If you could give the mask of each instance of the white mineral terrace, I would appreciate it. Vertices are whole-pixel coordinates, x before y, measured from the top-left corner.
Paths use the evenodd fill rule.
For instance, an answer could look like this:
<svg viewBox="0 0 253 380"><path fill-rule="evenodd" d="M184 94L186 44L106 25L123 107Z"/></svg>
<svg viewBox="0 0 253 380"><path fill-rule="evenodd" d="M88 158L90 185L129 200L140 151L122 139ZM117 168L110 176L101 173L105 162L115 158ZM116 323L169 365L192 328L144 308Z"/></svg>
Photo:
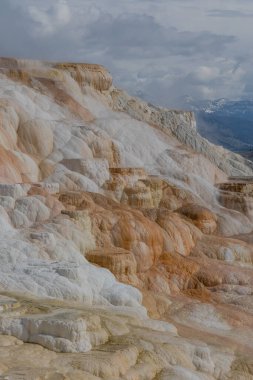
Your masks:
<svg viewBox="0 0 253 380"><path fill-rule="evenodd" d="M232 379L247 380L253 379L253 196L253 164L240 156L212 144L198 135L194 115L190 112L168 110L152 106L113 87L111 76L102 65L39 62L0 58L0 378L14 380L224 380Z"/></svg>

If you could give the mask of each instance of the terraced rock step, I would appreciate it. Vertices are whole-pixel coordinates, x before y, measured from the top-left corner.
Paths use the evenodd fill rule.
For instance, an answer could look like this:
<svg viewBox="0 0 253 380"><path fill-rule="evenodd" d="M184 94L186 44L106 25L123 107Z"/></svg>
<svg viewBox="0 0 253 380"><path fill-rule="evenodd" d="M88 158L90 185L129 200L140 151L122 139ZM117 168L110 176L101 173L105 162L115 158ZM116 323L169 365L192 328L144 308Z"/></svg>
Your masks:
<svg viewBox="0 0 253 380"><path fill-rule="evenodd" d="M221 204L226 207L232 209L242 212L248 216L248 217L252 218L253 214L253 177L229 177L229 182L221 183L217 184L217 188L219 189L218 199Z"/></svg>
<svg viewBox="0 0 253 380"><path fill-rule="evenodd" d="M90 251L86 253L85 257L91 262L100 266L108 269L117 276L125 275L127 276L136 274L137 268L137 264L134 256L132 252L125 250L121 248L113 247L109 247L107 248L102 248Z"/></svg>
<svg viewBox="0 0 253 380"><path fill-rule="evenodd" d="M190 341L177 335L176 329L171 325L164 322L139 319L131 310L119 310L115 314L115 309L104 307L94 308L76 304L75 309L71 303L42 300L25 299L17 298L20 308L10 314L6 309L0 314L1 329L5 328L5 333L10 334L12 327L19 325L21 329L12 329L12 335L26 334L26 338L22 337L22 341L12 336L6 335L0 335L0 375L14 380L22 379L27 380L65 379L70 380L78 379L97 380L103 379L108 380L160 380L177 378L206 380L223 379L223 373L232 378L252 375L252 361L250 357L240 366L240 357L235 357L232 350L224 350L216 345L206 345L197 340ZM46 347L51 347L53 343L57 345L55 352L49 351ZM81 352L87 350L88 346L86 342L92 343L93 349L88 352ZM44 347L30 343L22 343L27 341L39 343ZM65 353L56 352L64 348ZM7 305L9 300L5 296Z"/></svg>
<svg viewBox="0 0 253 380"><path fill-rule="evenodd" d="M147 174L144 168L123 167L110 167L110 169L109 169L111 174L114 175L131 176L131 175L138 176L139 179L143 178L142 177L146 178L147 176Z"/></svg>
<svg viewBox="0 0 253 380"><path fill-rule="evenodd" d="M233 180L233 181L225 183L219 184L216 186L222 191L233 192L241 194L247 196L253 196L253 180L252 183L248 180L242 181L244 180L237 181Z"/></svg>
<svg viewBox="0 0 253 380"><path fill-rule="evenodd" d="M252 182L253 184L253 176L230 176L229 178L228 176L228 181L231 182Z"/></svg>

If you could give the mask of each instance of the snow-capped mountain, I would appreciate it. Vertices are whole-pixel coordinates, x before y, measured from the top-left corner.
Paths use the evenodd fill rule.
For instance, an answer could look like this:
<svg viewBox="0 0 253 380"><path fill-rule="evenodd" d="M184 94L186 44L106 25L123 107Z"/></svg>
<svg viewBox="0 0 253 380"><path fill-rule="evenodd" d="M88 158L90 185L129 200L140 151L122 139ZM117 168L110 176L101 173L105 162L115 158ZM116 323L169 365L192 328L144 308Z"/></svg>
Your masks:
<svg viewBox="0 0 253 380"><path fill-rule="evenodd" d="M200 134L212 142L224 146L224 147L236 152L241 152L242 154L247 156L253 154L253 100L244 100L234 101L223 98L212 101L206 100L200 101L196 101L189 97L185 97L184 107L194 111L197 119L197 127Z"/></svg>

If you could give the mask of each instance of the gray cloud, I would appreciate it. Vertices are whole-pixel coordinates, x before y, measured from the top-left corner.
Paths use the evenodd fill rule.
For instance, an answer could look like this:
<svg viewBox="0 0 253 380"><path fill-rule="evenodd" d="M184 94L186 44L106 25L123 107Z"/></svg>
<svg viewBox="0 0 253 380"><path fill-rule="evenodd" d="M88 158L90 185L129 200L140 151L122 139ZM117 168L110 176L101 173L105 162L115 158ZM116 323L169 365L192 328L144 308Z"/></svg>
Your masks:
<svg viewBox="0 0 253 380"><path fill-rule="evenodd" d="M228 97L237 98L245 95L250 96L252 87L248 83L253 77L251 69L252 54L251 49L251 15L253 11L252 1L242 0L238 10L238 2L231 0L229 9L218 0L213 0L210 5L198 0L130 0L123 2L112 0L56 0L53 6L51 0L22 0L1 0L0 27L0 54L4 56L14 56L52 60L68 60L100 63L106 65L113 74L116 84L125 88L133 94L140 94L148 100L165 105L176 104L177 99L187 94L196 97ZM236 17L236 23L232 20Z"/></svg>
<svg viewBox="0 0 253 380"><path fill-rule="evenodd" d="M35 31L37 36L48 36L53 34L67 25L71 22L71 12L69 6L65 0L60 0L52 5L46 9L41 9L38 7L32 5L28 7L28 14L33 21L36 25Z"/></svg>
<svg viewBox="0 0 253 380"><path fill-rule="evenodd" d="M208 11L208 15L212 17L218 17L225 18L223 17L234 18L253 18L253 12L243 12L239 10L226 9L222 10L223 9L216 9Z"/></svg>
<svg viewBox="0 0 253 380"><path fill-rule="evenodd" d="M200 32L192 32L180 31L173 27L165 27L158 24L152 16L146 15L135 15L127 13L115 18L108 15L104 15L98 20L97 24L91 25L89 32L84 41L89 46L95 46L99 49L106 47L106 53L113 58L120 59L129 59L144 58L149 59L155 57L163 57L171 55L187 56L196 55L207 55L218 54L225 49L226 45L235 41L235 37L217 34L206 31Z"/></svg>

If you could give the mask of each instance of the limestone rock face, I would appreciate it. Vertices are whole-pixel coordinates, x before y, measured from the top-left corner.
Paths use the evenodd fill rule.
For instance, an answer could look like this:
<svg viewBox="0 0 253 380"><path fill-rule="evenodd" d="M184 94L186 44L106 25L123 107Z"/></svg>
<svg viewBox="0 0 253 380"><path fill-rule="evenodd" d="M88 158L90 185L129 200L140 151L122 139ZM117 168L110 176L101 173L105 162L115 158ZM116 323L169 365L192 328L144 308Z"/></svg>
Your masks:
<svg viewBox="0 0 253 380"><path fill-rule="evenodd" d="M204 140L198 134L193 113L157 108L112 87L112 78L105 68L98 65L71 63L54 63L1 58L0 63L0 377L45 380L61 379L120 380L214 379L252 379L253 335L253 260L252 163Z"/></svg>
<svg viewBox="0 0 253 380"><path fill-rule="evenodd" d="M225 150L212 144L202 137L197 133L195 116L193 112L185 112L174 110L169 110L153 106L139 100L131 97L123 91L116 89L112 89L111 95L113 100L113 106L115 110L123 111L140 120L144 120L150 124L158 126L160 128L166 133L174 135L179 139L179 141L207 157L210 161L215 163L218 167L229 175L235 176L243 173L245 175L250 175L253 167L252 164L240 156Z"/></svg>
<svg viewBox="0 0 253 380"><path fill-rule="evenodd" d="M216 215L206 208L195 204L189 204L189 205L181 208L176 211L183 215L184 215L194 222L192 223L196 226L204 233L207 234L213 234L215 231L217 227L217 219Z"/></svg>
<svg viewBox="0 0 253 380"><path fill-rule="evenodd" d="M109 90L112 85L112 77L104 67L100 65L92 64L84 64L64 63L60 63L53 66L57 69L60 69L69 72L76 82L84 86L90 86L94 87L97 91L104 91Z"/></svg>
<svg viewBox="0 0 253 380"><path fill-rule="evenodd" d="M132 207L141 208L153 208L158 206L162 200L163 194L164 183L161 179L153 177L148 175L143 168L116 168L110 168L111 178L105 183L104 189L110 191L112 196L116 196L116 199L122 203L127 204Z"/></svg>
<svg viewBox="0 0 253 380"><path fill-rule="evenodd" d="M53 150L53 137L52 126L48 125L45 121L40 121L32 120L20 125L18 129L18 133L19 143L21 147L30 155L37 155L42 158L46 158Z"/></svg>
<svg viewBox="0 0 253 380"><path fill-rule="evenodd" d="M218 183L217 188L219 189L219 193L218 198L219 202L227 208L235 210L242 212L252 218L253 212L253 177L248 177L242 178L232 177L228 182L224 183Z"/></svg>
<svg viewBox="0 0 253 380"><path fill-rule="evenodd" d="M140 282L137 276L137 263L134 254L130 251L121 248L115 247L111 247L105 248L103 247L98 249L90 251L86 253L86 257L88 261L95 264L108 269L114 274L119 281L127 283L131 283L132 285L136 285Z"/></svg>
<svg viewBox="0 0 253 380"><path fill-rule="evenodd" d="M65 159L60 162L70 170L87 176L92 180L99 186L102 186L108 179L109 181L109 168L108 161L103 159Z"/></svg>

